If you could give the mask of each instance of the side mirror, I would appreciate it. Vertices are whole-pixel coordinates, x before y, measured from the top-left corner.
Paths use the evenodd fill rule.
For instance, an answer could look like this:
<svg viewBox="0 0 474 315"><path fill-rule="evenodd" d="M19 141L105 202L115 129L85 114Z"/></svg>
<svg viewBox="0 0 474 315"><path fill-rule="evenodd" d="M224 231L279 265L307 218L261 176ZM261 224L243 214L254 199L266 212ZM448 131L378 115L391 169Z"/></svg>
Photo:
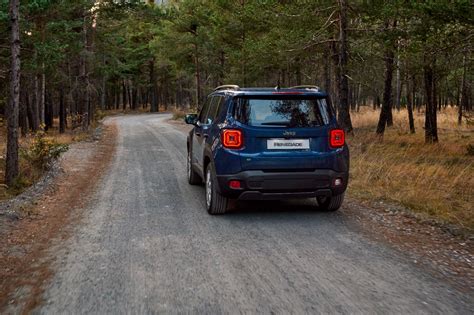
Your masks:
<svg viewBox="0 0 474 315"><path fill-rule="evenodd" d="M186 123L187 124L196 125L198 117L198 115L196 114L186 114L184 119Z"/></svg>

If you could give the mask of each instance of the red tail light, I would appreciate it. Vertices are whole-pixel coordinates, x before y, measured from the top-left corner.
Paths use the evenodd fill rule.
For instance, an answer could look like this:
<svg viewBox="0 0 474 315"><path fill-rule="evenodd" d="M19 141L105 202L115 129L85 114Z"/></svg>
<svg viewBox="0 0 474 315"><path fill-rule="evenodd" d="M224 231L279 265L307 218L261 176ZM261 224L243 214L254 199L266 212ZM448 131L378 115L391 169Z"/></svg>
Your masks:
<svg viewBox="0 0 474 315"><path fill-rule="evenodd" d="M225 148L236 149L240 149L243 145L243 141L242 132L241 130L233 129L226 129L222 131L221 138L222 143Z"/></svg>
<svg viewBox="0 0 474 315"><path fill-rule="evenodd" d="M345 142L345 135L344 130L340 129L334 129L330 131L329 142L331 148L339 148L344 146Z"/></svg>
<svg viewBox="0 0 474 315"><path fill-rule="evenodd" d="M243 188L241 186L241 182L237 180L231 180L229 183L229 187L232 189L239 189Z"/></svg>

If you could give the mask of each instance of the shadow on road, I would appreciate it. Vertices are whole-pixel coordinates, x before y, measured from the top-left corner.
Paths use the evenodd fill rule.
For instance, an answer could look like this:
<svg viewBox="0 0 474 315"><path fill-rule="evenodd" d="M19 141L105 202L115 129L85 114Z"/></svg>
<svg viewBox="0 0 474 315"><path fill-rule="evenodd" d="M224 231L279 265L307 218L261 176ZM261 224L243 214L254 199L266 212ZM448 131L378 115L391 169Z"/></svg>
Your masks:
<svg viewBox="0 0 474 315"><path fill-rule="evenodd" d="M318 208L315 201L311 200L280 200L278 201L234 201L232 209L225 215L236 216L251 216L254 214L269 216L287 214L290 216L300 217L300 215L324 218L334 218L342 215L338 212L330 212L324 211Z"/></svg>

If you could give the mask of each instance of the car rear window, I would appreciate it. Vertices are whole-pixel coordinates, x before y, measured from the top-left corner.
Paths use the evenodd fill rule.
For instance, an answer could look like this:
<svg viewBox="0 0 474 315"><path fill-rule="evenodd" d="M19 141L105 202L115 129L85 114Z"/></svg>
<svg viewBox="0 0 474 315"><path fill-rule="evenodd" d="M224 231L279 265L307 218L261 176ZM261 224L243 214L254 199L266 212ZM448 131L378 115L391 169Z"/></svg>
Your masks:
<svg viewBox="0 0 474 315"><path fill-rule="evenodd" d="M246 98L240 97L235 100L234 117L240 122L250 126L267 127L313 127L327 125L332 117L333 114L326 98L303 99L273 98Z"/></svg>

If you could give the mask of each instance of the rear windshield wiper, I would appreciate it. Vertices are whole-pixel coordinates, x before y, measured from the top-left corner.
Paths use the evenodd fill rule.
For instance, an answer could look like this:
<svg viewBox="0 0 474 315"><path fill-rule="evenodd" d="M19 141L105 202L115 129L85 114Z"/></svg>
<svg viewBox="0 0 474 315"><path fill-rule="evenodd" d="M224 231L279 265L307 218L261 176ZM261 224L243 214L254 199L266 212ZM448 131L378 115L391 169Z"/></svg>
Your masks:
<svg viewBox="0 0 474 315"><path fill-rule="evenodd" d="M259 124L262 125L271 125L286 126L290 126L290 123L289 122L275 121L273 122L263 122Z"/></svg>

